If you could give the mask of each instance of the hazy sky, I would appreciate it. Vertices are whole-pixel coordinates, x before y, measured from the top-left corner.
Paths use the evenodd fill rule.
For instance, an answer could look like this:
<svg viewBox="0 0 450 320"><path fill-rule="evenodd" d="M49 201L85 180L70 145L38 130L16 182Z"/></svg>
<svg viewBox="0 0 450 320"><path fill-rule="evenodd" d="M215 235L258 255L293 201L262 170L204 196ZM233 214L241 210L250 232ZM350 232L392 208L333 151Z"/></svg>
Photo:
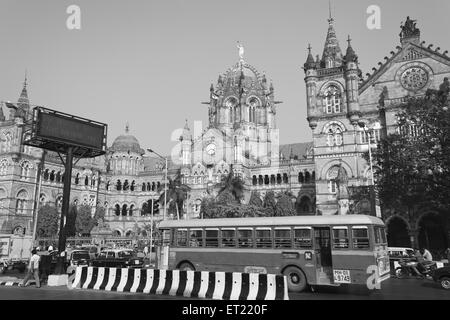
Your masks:
<svg viewBox="0 0 450 320"><path fill-rule="evenodd" d="M138 138L142 148L152 148L161 153L169 153L174 144L170 139L172 130L183 127L186 118L192 129L194 120L207 121L207 106L200 103L209 100L209 89L211 82L216 83L218 76L238 61L237 40L241 41L245 48L245 60L273 80L276 100L284 101L276 111L281 143L303 142L311 140L311 132L306 119L306 106L303 64L306 59L308 42L312 45L314 54L322 54L328 23L328 1L272 0L144 0L96 0L48 1L0 0L0 100L16 101L21 91L25 70L28 70L30 103L108 123L108 146L124 131L126 120L130 125L130 132ZM408 15L417 20L422 40L440 47L441 51L450 50L449 22L450 0L395 0L334 0L331 5L341 49L345 52L347 35L351 34L352 45L359 57L363 74L367 72L399 45L400 24ZM66 27L67 7L74 4L81 8L81 30L70 30ZM366 10L369 5L378 5L381 9L381 30L369 30L366 25L367 16Z"/></svg>

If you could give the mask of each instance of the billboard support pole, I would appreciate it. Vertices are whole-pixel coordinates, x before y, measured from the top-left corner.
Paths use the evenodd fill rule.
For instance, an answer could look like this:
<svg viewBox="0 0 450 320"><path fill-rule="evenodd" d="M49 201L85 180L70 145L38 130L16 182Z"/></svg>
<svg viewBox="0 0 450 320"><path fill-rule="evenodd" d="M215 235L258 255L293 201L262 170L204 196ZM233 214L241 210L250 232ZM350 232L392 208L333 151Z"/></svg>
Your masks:
<svg viewBox="0 0 450 320"><path fill-rule="evenodd" d="M65 274L64 265L65 259L66 239L64 227L65 223L65 217L67 217L69 209L71 185L71 181L73 161L73 147L69 146L67 150L65 165L63 197L61 214L60 223L59 233L58 250L59 251L55 273L56 274Z"/></svg>

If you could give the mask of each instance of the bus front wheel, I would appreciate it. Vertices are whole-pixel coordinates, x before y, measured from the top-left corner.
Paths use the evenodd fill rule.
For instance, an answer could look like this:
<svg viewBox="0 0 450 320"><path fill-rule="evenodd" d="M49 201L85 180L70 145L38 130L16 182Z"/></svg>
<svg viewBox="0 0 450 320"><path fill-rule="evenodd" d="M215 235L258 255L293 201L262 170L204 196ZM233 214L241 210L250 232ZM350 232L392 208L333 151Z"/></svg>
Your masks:
<svg viewBox="0 0 450 320"><path fill-rule="evenodd" d="M195 269L193 265L191 263L187 262L184 262L179 265L178 269L184 271L195 271Z"/></svg>
<svg viewBox="0 0 450 320"><path fill-rule="evenodd" d="M296 267L288 267L284 270L283 275L287 277L288 289L289 291L294 292L301 292L306 289L307 284L306 277L303 272L303 271Z"/></svg>

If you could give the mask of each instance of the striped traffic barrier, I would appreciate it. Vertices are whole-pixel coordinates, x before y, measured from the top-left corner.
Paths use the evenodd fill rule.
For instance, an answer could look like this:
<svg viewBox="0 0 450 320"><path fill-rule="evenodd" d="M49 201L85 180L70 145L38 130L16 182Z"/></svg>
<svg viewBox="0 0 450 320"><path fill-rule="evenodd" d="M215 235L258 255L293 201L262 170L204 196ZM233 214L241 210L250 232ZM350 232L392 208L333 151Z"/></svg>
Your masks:
<svg viewBox="0 0 450 320"><path fill-rule="evenodd" d="M289 299L287 291L287 278L281 275L267 274L196 271L174 270L146 269L89 267L76 267L76 271L70 288L140 293L190 297L195 298L230 300L285 300Z"/></svg>

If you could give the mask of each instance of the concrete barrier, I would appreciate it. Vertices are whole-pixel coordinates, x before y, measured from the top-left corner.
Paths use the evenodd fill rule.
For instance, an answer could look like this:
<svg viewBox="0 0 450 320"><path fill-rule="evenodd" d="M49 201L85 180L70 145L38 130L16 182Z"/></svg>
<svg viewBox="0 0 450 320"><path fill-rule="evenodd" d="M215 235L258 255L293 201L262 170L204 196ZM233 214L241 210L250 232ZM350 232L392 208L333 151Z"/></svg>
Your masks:
<svg viewBox="0 0 450 320"><path fill-rule="evenodd" d="M114 268L92 267L77 267L71 288L101 290L123 292L130 292L201 298L228 300L288 300L287 283L286 277L281 275L248 273L215 272L148 269Z"/></svg>

